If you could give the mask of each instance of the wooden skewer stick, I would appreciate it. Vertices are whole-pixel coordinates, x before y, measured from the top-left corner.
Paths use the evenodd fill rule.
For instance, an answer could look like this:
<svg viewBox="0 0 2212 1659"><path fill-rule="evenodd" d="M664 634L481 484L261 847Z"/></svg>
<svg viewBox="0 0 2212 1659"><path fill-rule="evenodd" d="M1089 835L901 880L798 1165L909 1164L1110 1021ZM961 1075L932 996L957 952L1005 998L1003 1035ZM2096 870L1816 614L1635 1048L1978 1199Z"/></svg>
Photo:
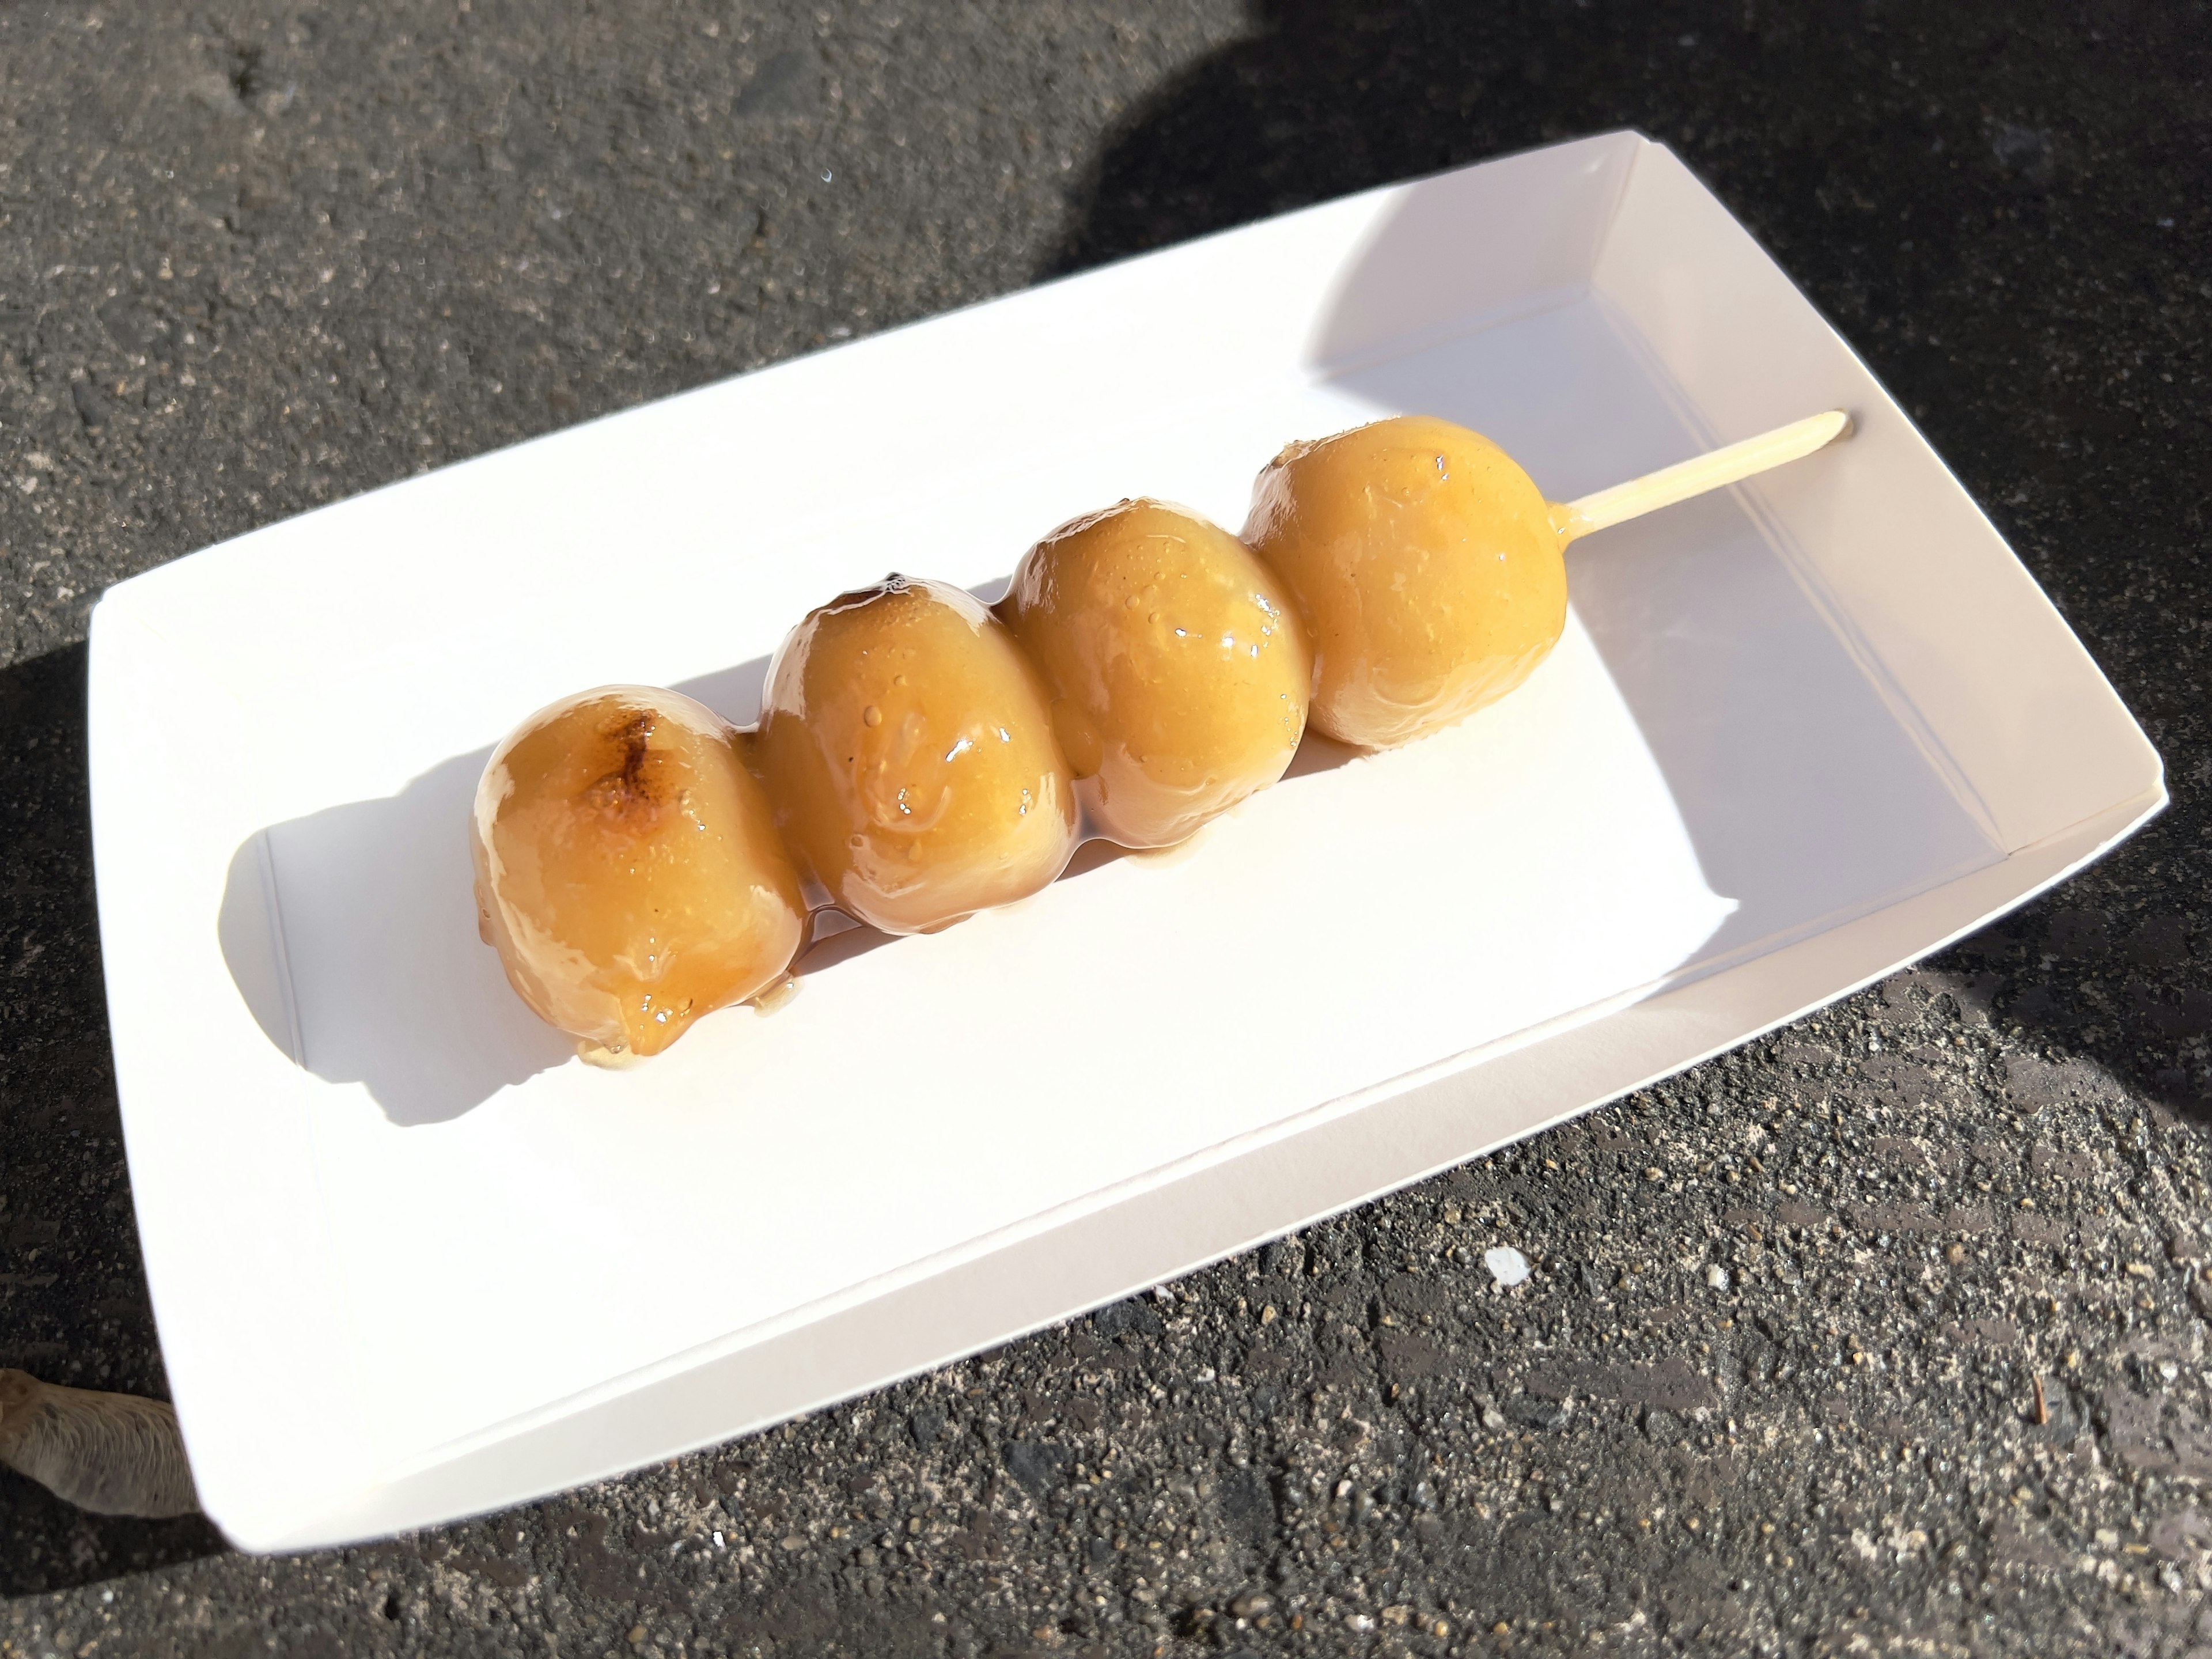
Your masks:
<svg viewBox="0 0 2212 1659"><path fill-rule="evenodd" d="M1832 410L1788 424L1615 486L1552 507L1552 520L1563 543L1739 481L1813 453L1850 430L1850 418L1842 410Z"/></svg>

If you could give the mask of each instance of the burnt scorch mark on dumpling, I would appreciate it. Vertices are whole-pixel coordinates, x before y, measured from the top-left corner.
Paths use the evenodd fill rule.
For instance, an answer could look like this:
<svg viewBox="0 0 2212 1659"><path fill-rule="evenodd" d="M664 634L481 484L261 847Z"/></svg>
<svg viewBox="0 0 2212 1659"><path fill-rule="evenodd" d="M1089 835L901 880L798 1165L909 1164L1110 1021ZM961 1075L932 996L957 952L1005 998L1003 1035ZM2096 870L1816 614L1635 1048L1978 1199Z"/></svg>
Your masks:
<svg viewBox="0 0 2212 1659"><path fill-rule="evenodd" d="M654 789L654 776L661 769L649 764L653 757L650 742L660 718L651 710L639 710L605 728L602 735L609 744L620 749L617 766L594 781L585 792L585 799L592 806L612 816L653 816L665 805Z"/></svg>

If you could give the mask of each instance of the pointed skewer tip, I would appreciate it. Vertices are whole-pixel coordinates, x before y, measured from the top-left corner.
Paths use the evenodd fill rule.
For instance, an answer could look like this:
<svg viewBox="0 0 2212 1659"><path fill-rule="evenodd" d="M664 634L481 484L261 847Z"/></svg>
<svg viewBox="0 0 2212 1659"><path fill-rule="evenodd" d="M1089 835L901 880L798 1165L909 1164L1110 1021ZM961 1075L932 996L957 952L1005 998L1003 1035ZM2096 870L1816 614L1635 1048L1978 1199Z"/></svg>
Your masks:
<svg viewBox="0 0 2212 1659"><path fill-rule="evenodd" d="M1851 435L1856 424L1849 410L1836 409L1808 416L1618 485L1551 507L1552 525L1565 542L1754 476L1815 453Z"/></svg>

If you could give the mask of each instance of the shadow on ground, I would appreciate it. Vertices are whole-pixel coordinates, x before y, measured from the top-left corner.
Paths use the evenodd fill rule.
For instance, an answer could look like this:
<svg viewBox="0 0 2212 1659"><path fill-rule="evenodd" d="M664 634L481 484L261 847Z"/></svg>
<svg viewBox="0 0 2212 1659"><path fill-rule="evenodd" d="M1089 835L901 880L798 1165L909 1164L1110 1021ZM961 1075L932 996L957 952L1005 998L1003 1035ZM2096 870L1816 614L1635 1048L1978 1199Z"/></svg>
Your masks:
<svg viewBox="0 0 2212 1659"><path fill-rule="evenodd" d="M86 763L86 647L76 645L0 670L0 1364L75 1386L166 1397L166 1384L132 1215L111 1061L95 913ZM0 1596L50 1590L210 1554L224 1547L202 1519L152 1522L87 1516L14 1474L0 1470Z"/></svg>

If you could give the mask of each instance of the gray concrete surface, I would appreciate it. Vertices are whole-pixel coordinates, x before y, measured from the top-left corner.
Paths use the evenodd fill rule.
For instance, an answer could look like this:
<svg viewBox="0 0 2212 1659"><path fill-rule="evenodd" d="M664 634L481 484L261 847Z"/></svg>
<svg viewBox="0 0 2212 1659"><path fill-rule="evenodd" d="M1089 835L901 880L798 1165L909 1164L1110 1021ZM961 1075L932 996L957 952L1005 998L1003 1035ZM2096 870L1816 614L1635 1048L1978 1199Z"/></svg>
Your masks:
<svg viewBox="0 0 2212 1659"><path fill-rule="evenodd" d="M162 1373L137 1257L106 1048L83 778L83 619L102 585L234 532L460 456L1079 266L1356 187L1559 137L1632 123L1679 147L1850 335L2007 532L2162 746L2176 805L2148 833L2057 896L1914 973L1577 1124L1137 1302L759 1438L530 1509L390 1544L275 1561L229 1554L203 1523L100 1522L0 1474L0 1654L2212 1654L2212 1363L2205 1358L2209 974L2202 896L2212 755L2203 725L2207 322L2212 313L2212 18L2203 3L1932 7L1537 0L1489 5L1030 0L784 3L0 4L0 1359L66 1382L160 1392ZM1494 1294L1481 1253L1503 1242L1528 1254L1531 1280Z"/></svg>

